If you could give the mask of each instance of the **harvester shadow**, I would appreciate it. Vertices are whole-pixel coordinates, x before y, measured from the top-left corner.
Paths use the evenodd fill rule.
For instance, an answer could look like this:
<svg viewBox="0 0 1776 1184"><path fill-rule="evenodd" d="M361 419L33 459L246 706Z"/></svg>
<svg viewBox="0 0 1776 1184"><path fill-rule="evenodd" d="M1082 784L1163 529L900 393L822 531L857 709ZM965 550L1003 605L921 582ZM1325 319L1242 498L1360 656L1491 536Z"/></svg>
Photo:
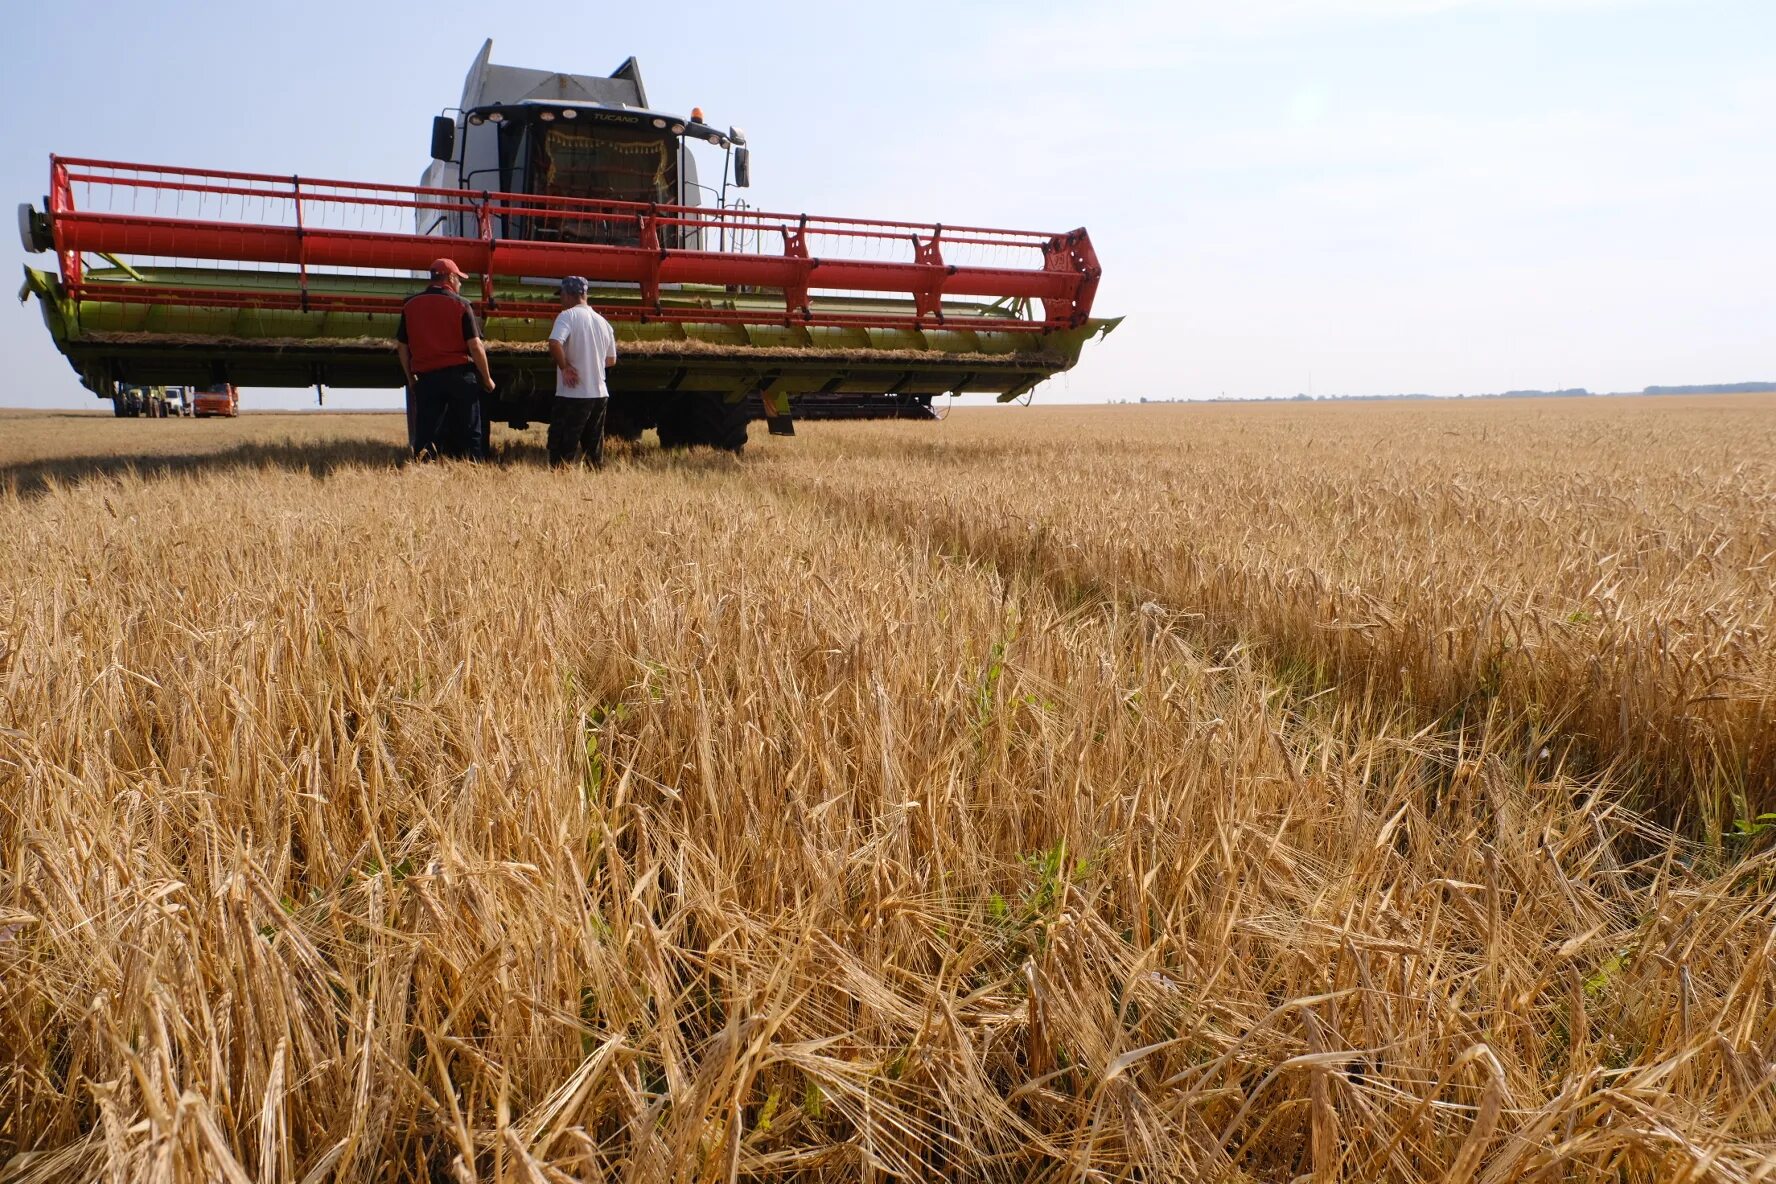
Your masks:
<svg viewBox="0 0 1776 1184"><path fill-rule="evenodd" d="M664 448L650 440L634 441L606 438L604 464L610 470L722 475L744 473L746 460L724 451L707 447ZM497 443L492 450L491 463L497 467L550 469L548 452L543 444L528 439Z"/></svg>
<svg viewBox="0 0 1776 1184"><path fill-rule="evenodd" d="M153 479L186 474L274 469L322 477L347 467L394 467L409 457L407 449L395 443L368 439L309 442L253 443L215 451L165 454L73 455L0 465L0 488L27 500L38 498L57 487L77 487L88 482L130 475Z"/></svg>

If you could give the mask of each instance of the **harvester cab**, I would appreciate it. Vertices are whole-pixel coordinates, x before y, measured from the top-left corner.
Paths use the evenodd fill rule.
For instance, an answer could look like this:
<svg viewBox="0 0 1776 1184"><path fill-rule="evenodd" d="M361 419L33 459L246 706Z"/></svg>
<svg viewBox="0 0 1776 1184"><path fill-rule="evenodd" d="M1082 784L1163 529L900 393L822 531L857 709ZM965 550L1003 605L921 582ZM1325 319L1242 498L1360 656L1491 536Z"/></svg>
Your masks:
<svg viewBox="0 0 1776 1184"><path fill-rule="evenodd" d="M52 157L46 209L21 208L19 230L27 251L53 251L56 271L26 268L25 296L37 295L52 338L90 390L111 399L123 384L399 388L402 378L391 342L402 304L431 260L446 255L470 275L463 288L482 320L498 394L488 401L488 417L518 425L548 418L554 371L546 346L562 276L587 277L590 301L617 329L619 361L608 376L610 434L633 438L651 427L664 445L741 449L751 420L765 417L777 433L797 418L896 416L931 418L936 396L987 392L1009 401L1076 363L1086 342L1120 323L1091 315L1100 273L1089 235L767 212L729 198L750 180L749 147L740 131L653 107L633 57L603 78L495 65L487 42L470 68L460 103L433 122L430 163L417 187Z"/></svg>
<svg viewBox="0 0 1776 1184"><path fill-rule="evenodd" d="M432 160L420 180L423 187L659 206L727 208L729 188L749 185L750 169L744 135L736 127L723 131L704 122L700 107L687 117L649 109L637 61L631 57L608 77L554 74L491 64L489 41L471 68L464 87L462 106L433 119ZM493 231L504 238L637 246L640 232L636 224L587 218L555 218L509 212L499 217ZM471 212L416 211L418 233L468 237L475 233ZM695 146L722 153L720 185L702 183ZM669 227L664 246L703 249L702 227Z"/></svg>

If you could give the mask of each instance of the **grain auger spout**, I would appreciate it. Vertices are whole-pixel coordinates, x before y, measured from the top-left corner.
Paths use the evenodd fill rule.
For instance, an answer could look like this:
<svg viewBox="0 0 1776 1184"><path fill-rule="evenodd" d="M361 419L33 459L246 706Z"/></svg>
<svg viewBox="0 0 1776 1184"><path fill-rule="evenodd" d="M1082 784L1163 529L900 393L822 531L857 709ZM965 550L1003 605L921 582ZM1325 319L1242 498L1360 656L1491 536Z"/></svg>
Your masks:
<svg viewBox="0 0 1776 1184"><path fill-rule="evenodd" d="M1011 399L1075 363L1085 342L1119 323L1091 316L1100 271L1089 235L763 212L737 199L750 180L750 149L742 132L650 110L633 58L607 79L492 66L485 46L469 74L461 110L434 120L431 164L417 187L52 157L46 209L20 208L26 250L54 252L56 271L26 269L26 292L38 295L52 337L90 389L109 399L120 383L399 388L402 380L390 343L401 305L432 258L448 255L472 276L463 289L482 319L498 389L489 416L515 424L546 419L554 375L545 344L561 276L587 276L591 301L618 329L620 363L609 373L611 434L633 437L654 427L665 444L739 448L754 417L787 432L791 417L930 415L933 396L988 392ZM720 187L699 182L697 157L717 156Z"/></svg>

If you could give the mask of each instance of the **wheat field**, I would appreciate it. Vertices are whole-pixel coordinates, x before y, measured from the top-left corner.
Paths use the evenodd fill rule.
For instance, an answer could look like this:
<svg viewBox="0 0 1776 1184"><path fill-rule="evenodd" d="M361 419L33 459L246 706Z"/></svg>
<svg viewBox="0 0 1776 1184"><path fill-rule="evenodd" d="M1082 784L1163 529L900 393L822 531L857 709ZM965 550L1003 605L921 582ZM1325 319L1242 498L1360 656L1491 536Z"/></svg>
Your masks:
<svg viewBox="0 0 1776 1184"><path fill-rule="evenodd" d="M37 415L0 421L0 1181L675 1180L1747 1181L1776 1177L1776 816L1776 396L1730 398L958 411L942 423L809 424L793 441L756 436L744 458L617 445L604 472L549 473L535 432L507 435L494 464L401 466L398 416L256 416L204 422Z"/></svg>

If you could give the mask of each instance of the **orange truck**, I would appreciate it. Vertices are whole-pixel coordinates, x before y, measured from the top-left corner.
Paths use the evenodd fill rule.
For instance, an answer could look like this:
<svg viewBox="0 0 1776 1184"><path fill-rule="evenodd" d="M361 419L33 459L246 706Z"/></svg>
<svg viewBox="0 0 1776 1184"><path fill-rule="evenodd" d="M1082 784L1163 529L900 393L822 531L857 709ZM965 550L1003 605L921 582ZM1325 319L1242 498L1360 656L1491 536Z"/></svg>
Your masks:
<svg viewBox="0 0 1776 1184"><path fill-rule="evenodd" d="M217 383L200 389L195 394L193 413L198 418L217 416L234 417L238 415L238 387L228 383Z"/></svg>

